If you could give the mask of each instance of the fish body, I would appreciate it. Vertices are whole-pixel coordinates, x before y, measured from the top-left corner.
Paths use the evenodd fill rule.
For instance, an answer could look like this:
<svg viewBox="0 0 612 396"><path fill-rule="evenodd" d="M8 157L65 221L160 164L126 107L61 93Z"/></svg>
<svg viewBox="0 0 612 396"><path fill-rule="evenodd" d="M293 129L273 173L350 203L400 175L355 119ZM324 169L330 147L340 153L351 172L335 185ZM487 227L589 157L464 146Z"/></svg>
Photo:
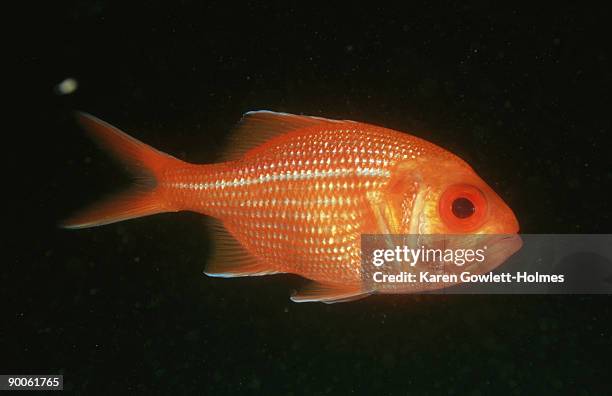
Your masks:
<svg viewBox="0 0 612 396"><path fill-rule="evenodd" d="M362 234L460 234L464 233L513 234L518 231L518 224L512 212L493 190L487 186L463 160L438 146L412 135L364 123L259 111L247 113L236 129L230 149L223 162L203 165L190 164L153 149L91 115L80 113L78 119L96 140L112 152L139 176L140 183L132 190L77 214L64 224L71 229L110 223L156 213L188 210L212 217L216 241L216 252L205 272L211 276L228 277L288 273L298 274L314 282L292 298L296 301L343 301L365 296L377 291L364 288L360 243ZM468 199L467 218L455 216L457 198Z"/></svg>

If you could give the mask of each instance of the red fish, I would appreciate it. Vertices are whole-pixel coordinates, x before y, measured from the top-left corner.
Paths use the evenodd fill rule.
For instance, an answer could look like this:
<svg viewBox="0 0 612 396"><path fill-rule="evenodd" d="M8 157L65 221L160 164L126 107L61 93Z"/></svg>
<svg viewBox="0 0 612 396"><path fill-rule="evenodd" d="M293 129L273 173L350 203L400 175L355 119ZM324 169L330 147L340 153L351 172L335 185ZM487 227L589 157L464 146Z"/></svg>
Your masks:
<svg viewBox="0 0 612 396"><path fill-rule="evenodd" d="M344 302L378 292L363 285L359 237L364 234L512 234L518 233L518 223L512 211L497 194L459 157L433 144L412 135L364 123L264 111L247 112L235 130L232 146L223 162L214 164L191 164L156 150L91 115L79 113L78 120L94 139L126 165L137 177L133 188L76 214L63 224L68 228L82 228L96 226L163 212L194 211L215 219L216 253L205 270L208 276L229 277L290 273L300 275L313 281L292 297L293 301ZM503 246L502 253L489 267L497 266L517 249L521 243L515 240Z"/></svg>

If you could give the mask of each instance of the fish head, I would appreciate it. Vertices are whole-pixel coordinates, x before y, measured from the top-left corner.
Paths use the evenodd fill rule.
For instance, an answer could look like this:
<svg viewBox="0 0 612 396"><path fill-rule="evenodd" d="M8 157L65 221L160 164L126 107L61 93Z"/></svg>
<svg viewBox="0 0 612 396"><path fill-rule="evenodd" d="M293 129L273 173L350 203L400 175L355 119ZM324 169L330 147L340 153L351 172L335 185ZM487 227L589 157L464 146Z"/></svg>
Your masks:
<svg viewBox="0 0 612 396"><path fill-rule="evenodd" d="M400 231L403 233L422 236L437 235L437 238L429 238L430 243L435 240L438 247L442 244L445 248L456 249L477 249L487 245L487 261L479 264L478 272L486 272L496 267L521 248L523 242L518 234L519 224L513 211L495 191L463 160L449 153L447 156L438 156L434 159L423 159L406 165L403 170L401 164L397 169L403 172L403 183L400 183L409 194L396 194L403 202L394 204L411 209L402 211L404 217L401 222L407 225Z"/></svg>

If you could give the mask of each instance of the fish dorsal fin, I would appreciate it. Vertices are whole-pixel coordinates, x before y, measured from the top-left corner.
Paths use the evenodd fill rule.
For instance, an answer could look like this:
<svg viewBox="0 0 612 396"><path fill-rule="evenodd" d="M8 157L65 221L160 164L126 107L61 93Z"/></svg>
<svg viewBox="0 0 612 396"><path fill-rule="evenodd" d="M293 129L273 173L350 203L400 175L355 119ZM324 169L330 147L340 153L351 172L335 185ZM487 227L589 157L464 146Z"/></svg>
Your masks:
<svg viewBox="0 0 612 396"><path fill-rule="evenodd" d="M309 283L290 298L295 302L323 302L328 304L340 302L345 302L352 301L367 297L372 292L363 290L359 285L347 285L319 282L314 281Z"/></svg>
<svg viewBox="0 0 612 396"><path fill-rule="evenodd" d="M228 141L228 150L224 155L222 159L225 161L232 161L240 159L249 151L277 137L292 131L323 124L350 122L355 121L341 120L335 120L312 116L299 115L263 110L258 111L252 111L245 113L233 131Z"/></svg>
<svg viewBox="0 0 612 396"><path fill-rule="evenodd" d="M258 260L243 247L226 228L221 221L214 219L209 219L208 224L212 232L214 247L214 253L210 260L204 273L209 276L214 277L221 277L228 278L233 277L256 276L278 273L278 271L273 270L267 265Z"/></svg>

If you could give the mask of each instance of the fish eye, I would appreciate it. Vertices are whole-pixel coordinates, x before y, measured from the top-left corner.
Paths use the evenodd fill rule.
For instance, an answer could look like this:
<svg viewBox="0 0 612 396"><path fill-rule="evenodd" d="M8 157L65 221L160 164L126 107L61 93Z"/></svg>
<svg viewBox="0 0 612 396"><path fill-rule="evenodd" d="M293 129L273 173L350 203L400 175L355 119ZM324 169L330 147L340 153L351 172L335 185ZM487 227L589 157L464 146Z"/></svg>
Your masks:
<svg viewBox="0 0 612 396"><path fill-rule="evenodd" d="M467 218L473 215L476 209L472 201L465 197L461 197L456 199L452 202L452 213L457 217L462 219Z"/></svg>
<svg viewBox="0 0 612 396"><path fill-rule="evenodd" d="M448 187L442 194L439 205L439 210L442 220L452 232L468 232L473 231L483 224L488 210L487 201L483 193L477 187L467 184L456 184Z"/></svg>

